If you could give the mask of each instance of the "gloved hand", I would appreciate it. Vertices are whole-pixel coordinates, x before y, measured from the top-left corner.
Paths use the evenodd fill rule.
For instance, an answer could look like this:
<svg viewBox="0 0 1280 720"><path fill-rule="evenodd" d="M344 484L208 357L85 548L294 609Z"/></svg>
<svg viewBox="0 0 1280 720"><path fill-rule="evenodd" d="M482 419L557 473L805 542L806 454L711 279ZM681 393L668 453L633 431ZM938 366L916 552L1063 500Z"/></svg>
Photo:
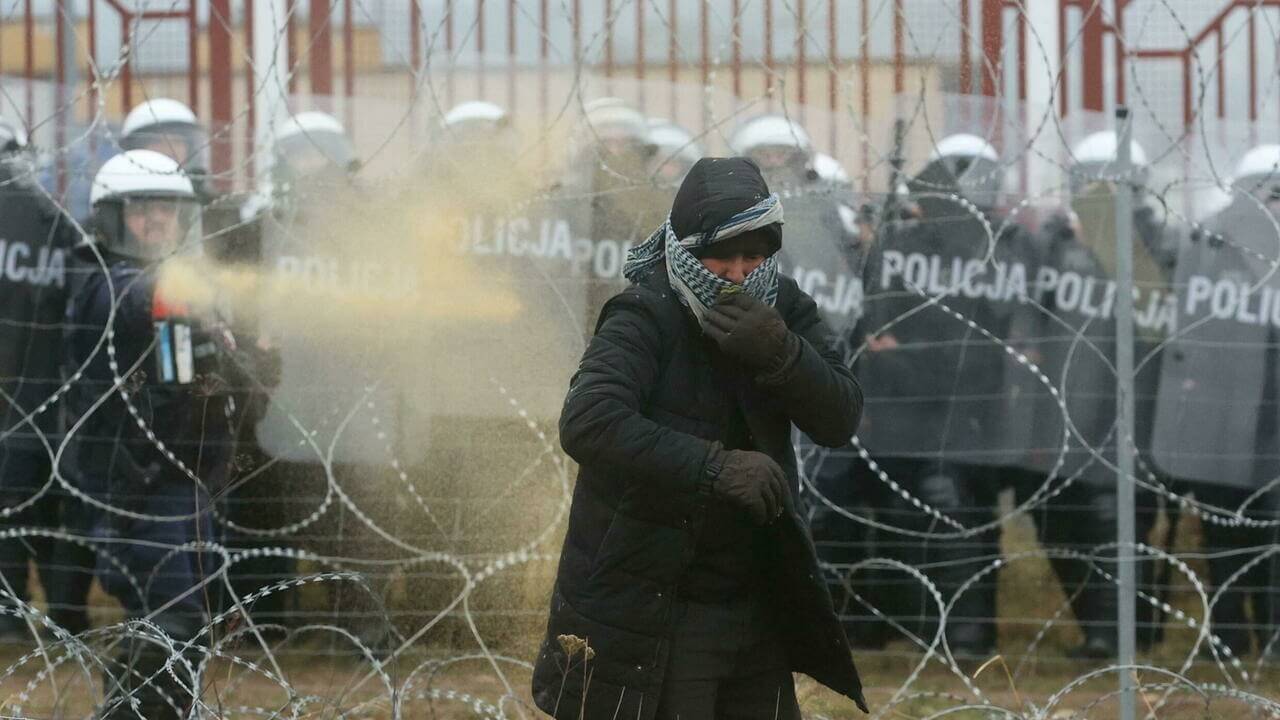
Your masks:
<svg viewBox="0 0 1280 720"><path fill-rule="evenodd" d="M718 459L721 464L721 469L713 484L713 496L725 500L746 512L756 525L766 525L782 514L785 503L785 496L787 492L785 475L781 467L766 454L753 451L731 450L721 452Z"/></svg>
<svg viewBox="0 0 1280 720"><path fill-rule="evenodd" d="M707 312L703 331L714 340L725 354L762 373L777 372L799 352L798 338L790 333L781 315L771 306L749 295L740 292L722 296Z"/></svg>

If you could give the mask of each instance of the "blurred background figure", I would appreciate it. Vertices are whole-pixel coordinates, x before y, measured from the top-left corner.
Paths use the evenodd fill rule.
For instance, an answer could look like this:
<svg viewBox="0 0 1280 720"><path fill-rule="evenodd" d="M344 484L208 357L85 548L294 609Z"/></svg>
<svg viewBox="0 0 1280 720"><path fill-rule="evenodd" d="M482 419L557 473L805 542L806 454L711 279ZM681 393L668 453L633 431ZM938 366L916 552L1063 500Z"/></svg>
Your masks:
<svg viewBox="0 0 1280 720"><path fill-rule="evenodd" d="M814 168L814 153L809 135L797 122L780 115L762 115L747 121L734 132L729 141L730 148L736 154L748 157L757 163L771 186L779 191L796 189L811 184L820 178ZM830 166L828 162L825 167L830 171Z"/></svg>
<svg viewBox="0 0 1280 720"><path fill-rule="evenodd" d="M1029 467L1040 474L1058 468L1050 483L1062 483L1033 513L1039 539L1048 549L1080 552L1084 558L1053 556L1049 560L1070 603L1085 641L1067 652L1071 658L1103 660L1117 656L1117 594L1114 563L1097 562L1115 557L1115 549L1097 549L1115 541L1117 513L1115 468L1094 455L1115 458L1116 436L1115 318L1110 314L1101 317L1098 309L1105 301L1104 290L1115 274L1115 194L1128 191L1134 195L1135 281L1142 291L1135 313L1166 286L1170 260L1165 232L1144 200L1149 161L1143 148L1134 141L1130 149L1134 172L1121 178L1115 168L1117 140L1113 131L1094 133L1075 145L1068 174L1071 207L1048 218L1042 225L1038 242L1047 283L1036 289L1029 346L1041 370L1059 386L1073 430L1066 434L1058 401L1029 386L1037 399L1023 406L1032 410L1035 456ZM1136 330L1136 441L1143 458L1148 459L1155 388L1159 375L1159 356L1151 355L1163 334L1153 322ZM1154 497L1138 488L1137 535L1139 542L1146 542L1155 520ZM1159 636L1150 602L1138 601L1139 648L1149 648ZM1058 291L1076 282L1093 289L1091 297L1071 301L1071 293ZM1026 500L1047 478L1042 474L1019 486L1019 500ZM1150 563L1139 563L1139 588L1151 594ZM1065 437L1068 447L1063 463L1057 463ZM1081 337L1087 338L1087 352L1081 352Z"/></svg>
<svg viewBox="0 0 1280 720"><path fill-rule="evenodd" d="M626 249L643 241L664 221L670 206L672 192L670 186L660 183L653 174L653 164L660 150L651 137L648 121L644 115L621 99L607 97L590 101L583 106L583 119L574 136L568 176L563 192L572 195L584 195L589 199L590 215L585 233L587 242L581 244L575 258L575 270L586 282L586 304L584 331L589 336L594 330L596 316L606 300L626 285L621 275L621 263L616 263L616 270L607 276L601 275L594 260L607 246L610 253L625 256Z"/></svg>
<svg viewBox="0 0 1280 720"><path fill-rule="evenodd" d="M1273 547L1279 538L1273 525L1277 518L1274 479L1280 475L1280 433L1277 428L1278 332L1275 321L1251 323L1213 311L1210 293L1221 294L1221 286L1257 288L1259 317L1278 317L1266 298L1280 291L1272 266L1277 256L1276 228L1280 218L1280 145L1255 146L1236 164L1231 182L1231 203L1205 219L1178 247L1175 286L1183 297L1175 335L1165 351L1156 406L1153 451L1157 465L1175 479L1174 488L1217 510L1214 516L1200 515L1203 547L1209 570L1206 589L1213 604L1209 630L1238 658L1255 650L1275 654L1277 564L1272 558L1250 565L1249 548ZM1202 653L1221 655L1223 647L1201 647Z"/></svg>
<svg viewBox="0 0 1280 720"><path fill-rule="evenodd" d="M211 601L201 587L205 575L217 571L217 557L200 549L199 542L216 542L211 506L213 495L222 488L233 456L234 408L226 388L237 385L234 342L210 305L187 302L190 289L165 278L181 257L199 255L201 232L199 199L192 184L171 158L151 150L130 150L106 163L93 181L93 245L81 247L76 290L68 303L68 364L85 371L70 393L68 406L83 423L76 435L71 475L80 488L96 500L92 531L103 554L98 564L98 580L123 605L128 618L149 618L166 637L139 630L123 640L118 657L105 665L105 698L100 717L127 717L131 694L144 718L180 718L192 707L192 688L200 685L192 656L171 656L165 641L197 642Z"/></svg>
<svg viewBox="0 0 1280 720"><path fill-rule="evenodd" d="M704 149L688 130L665 119L652 118L648 121L649 127L649 139L655 149L651 171L657 183L676 189L697 160L705 155Z"/></svg>
<svg viewBox="0 0 1280 720"><path fill-rule="evenodd" d="M358 176L361 165L352 139L340 121L324 112L308 111L291 116L277 128L271 179L271 205L263 215L263 271L269 291L258 307L261 334L280 359L279 381L256 428L256 442L264 453L261 483L275 495L258 504L256 528L298 523L310 529L299 541L307 550L330 556L371 555L379 551L366 527L351 517L345 504L316 514L338 486L364 508L377 508L387 501L378 484L392 471L391 460L403 451L400 400L392 381L385 377L394 345L392 329L356 327L348 313L359 313L371 302L399 302L404 276L397 268L403 238L386 237L373 229L374 198ZM329 586L325 610L328 620L351 632L367 648L382 652L393 640L393 631L376 598L354 582ZM360 582L383 591L386 577L370 572ZM300 308L289 303L295 297L307 298L312 307Z"/></svg>
<svg viewBox="0 0 1280 720"><path fill-rule="evenodd" d="M3 530L30 529L78 533L84 529L78 517L84 510L53 477L52 459L62 440L60 421L61 407L54 396L62 384L62 327L70 279L67 267L70 252L81 240L77 227L36 181L33 159L25 132L5 118L0 118L0 254L6 262L0 268L0 505L14 512L0 521ZM92 551L77 543L33 535L0 539L0 587L24 604L30 600L28 589L29 564L35 561L45 593L49 618L73 635L89 628L86 607L94 560ZM27 623L13 602L5 602L0 620L0 641L32 640Z"/></svg>
<svg viewBox="0 0 1280 720"><path fill-rule="evenodd" d="M158 152L174 160L191 181L199 196L207 192L208 156L209 147L207 133L191 109L182 102L167 98L154 98L135 106L126 117L121 129L120 146L122 150L146 149Z"/></svg>
<svg viewBox="0 0 1280 720"><path fill-rule="evenodd" d="M356 174L361 166L351 139L342 123L329 114L317 111L306 111L291 116L276 130L271 173L271 183L277 212L294 213L317 209L335 194L354 187Z"/></svg>
<svg viewBox="0 0 1280 720"><path fill-rule="evenodd" d="M518 135L506 110L492 102L470 101L456 105L448 111L432 129L432 141L421 168L433 192L448 194L449 204L457 204L470 211L502 209L530 192L532 181L521 170L521 154Z"/></svg>
<svg viewBox="0 0 1280 720"><path fill-rule="evenodd" d="M1001 401L1008 379L1008 360L1001 343L973 329L976 324L1001 341L1012 335L1014 312L1034 271L1030 238L1017 224L1005 222L1000 210L1003 170L997 150L981 137L961 132L938 140L926 165L906 184L912 213L886 218L868 269L868 303L862 331L866 341L858 366L869 399L861 439L880 469L933 511L927 512L894 494L892 508L883 511L889 525L917 533L936 533L937 539L905 534L892 538L889 555L924 570L951 607L945 625L947 644L958 658L985 659L996 650L996 576L989 572L957 596L962 587L999 557L999 529L987 527L994 519L998 495L1006 483ZM896 573L893 578L905 587L894 606L907 628L925 638L937 631L938 611L930 593L918 581ZM944 307L928 302L938 295Z"/></svg>

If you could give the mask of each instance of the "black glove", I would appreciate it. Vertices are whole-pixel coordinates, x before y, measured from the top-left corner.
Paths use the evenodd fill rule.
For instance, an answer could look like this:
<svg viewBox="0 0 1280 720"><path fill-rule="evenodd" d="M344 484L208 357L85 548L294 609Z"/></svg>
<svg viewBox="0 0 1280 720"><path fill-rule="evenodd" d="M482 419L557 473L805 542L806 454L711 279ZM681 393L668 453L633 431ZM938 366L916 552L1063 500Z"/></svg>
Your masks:
<svg viewBox="0 0 1280 720"><path fill-rule="evenodd" d="M765 525L781 515L785 504L787 490L785 475L781 467L766 454L753 451L731 450L720 452L716 460L721 464L721 470L713 482L713 496L727 501L745 511L756 525Z"/></svg>
<svg viewBox="0 0 1280 720"><path fill-rule="evenodd" d="M798 340L787 328L782 316L771 306L749 295L740 292L722 296L707 312L703 331L714 340L725 354L762 373L775 373L784 367L798 355L800 348Z"/></svg>

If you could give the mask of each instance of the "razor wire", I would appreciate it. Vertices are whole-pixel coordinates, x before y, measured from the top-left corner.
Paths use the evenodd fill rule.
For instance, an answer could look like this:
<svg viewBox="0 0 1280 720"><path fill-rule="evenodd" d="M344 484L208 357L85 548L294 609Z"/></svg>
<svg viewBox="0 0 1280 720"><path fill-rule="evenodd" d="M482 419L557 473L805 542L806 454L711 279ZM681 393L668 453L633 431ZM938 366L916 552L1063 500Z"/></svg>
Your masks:
<svg viewBox="0 0 1280 720"><path fill-rule="evenodd" d="M203 624L194 637L174 637L160 622L167 605L132 618L95 585L89 630L68 633L41 602L3 582L0 613L23 624L0 663L6 717L83 717L129 699L109 691L134 671L116 658L132 642L162 648L178 705L195 717L536 717L526 689L573 492L574 472L553 431L560 400L602 302L619 289L624 251L665 218L675 186L661 172L688 148L726 156L735 132L760 114L778 115L810 130L807 151L831 153L848 179L783 190L784 206L842 205L856 219L817 243L865 242L845 277L863 290L833 290L828 268L793 260L787 270L805 270L856 374L895 352L896 334L927 315L961 330L961 339L923 338L916 351L994 352L1019 391L1041 397L1035 422L1056 427L1035 465L888 449L868 430L836 450L797 440L805 512L826 517L819 549L863 542L854 561L821 559L846 619L887 628L874 649L855 647L874 716L1056 718L1114 714L1116 677L1133 675L1147 717L1280 717L1272 669L1280 615L1269 616L1277 543L1248 544L1280 530L1273 508L1280 472L1258 448L1257 475L1232 504L1214 504L1147 440L1085 425L1074 402L1091 391L1072 374L1092 362L1115 377L1112 352L1090 323L1077 327L1050 290L1048 272L977 291L977 278L1011 269L1010 246L1019 231L1036 242L1055 215L1081 225L1078 142L1112 126L1105 115L1059 108L1060 93L1076 93L1074 60L1095 18L1136 54L1120 66L1150 175L1093 172L1089 186L1132 193L1157 216L1168 246L1184 254L1201 246L1238 254L1257 271L1242 281L1193 276L1211 312L1184 326L1177 321L1194 296L1166 275L1149 309L1156 328L1168 302L1176 315L1137 357L1141 369L1159 368L1215 321L1277 329L1264 299L1279 298L1280 234L1274 198L1238 183L1229 169L1250 148L1275 141L1276 54L1251 50L1251 121L1229 122L1218 109L1232 61L1248 46L1275 46L1280 15L1271 3L1063 2L1060 48L1028 2L998 2L1001 28L1023 28L1025 55L1005 46L995 58L982 54L977 3L748 1L690 6L635 0L580 4L515 1L506 9L512 46L543 46L537 62L484 50L485 25L499 4L352 0L349 26L331 18L328 30L380 42L381 57L349 78L355 93L329 99L298 90L321 43L309 22L317 7L290 2L277 41L292 45L283 88L238 88L243 96L283 95L291 114L323 108L345 118L361 164L349 183L319 184L305 206L291 185L251 177L255 159L247 129L266 120L241 101L204 150L225 144L230 161L206 180L245 213L201 238L206 255L168 257L154 269L179 267L178 292L219 296L208 312L225 331L284 357L281 379L240 367L250 384L224 393L226 378L207 376L194 396L266 405L257 423L277 422L287 440L271 444L252 424L234 436L228 478L212 484L159 436L143 392L152 346L131 367L120 363L114 304L91 356L108 364L110 384L81 417L62 416L91 364L65 368L43 400L27 408L4 386L12 420L0 440L29 439L51 467L30 495L3 506L3 539L86 547L144 603L161 574L137 575L122 558L130 547L153 546L164 558L199 557ZM39 150L20 186L65 208L95 169L86 149L120 144L119 114L111 106L128 83L139 101L174 93L172 78L146 66L145 52L174 53L162 20L133 19L116 56L97 47L82 88L50 89L32 78L2 78L0 116L24 118ZM1132 550L1159 580L1138 589L1164 634L1131 666L1062 657L1079 634L1072 607L1086 587L1060 590L1051 561L1075 561L1103 588L1116 586L1116 543L1042 545L1028 534L1100 475L1137 486L1154 521ZM89 416L114 401L182 481L200 488L208 503L157 514L94 495L65 467ZM887 238L928 226L931 200L960 210L950 221L976 228L976 274L937 272L901 251L901 267L883 264ZM684 126L690 140L629 165L607 148L616 140L592 115L611 105ZM917 177L945 138L963 131L986 141L999 157L955 188ZM972 294L1011 292L1018 312L1068 348L1057 369L1021 338L970 313ZM500 154L457 134L442 119L462 100L512 100ZM960 602L990 591L998 644L985 658L958 656L948 636ZM1170 82L1135 52L1154 38L1183 46L1192 122L1171 118L1169 97L1143 81ZM970 472L997 489L982 509L927 496L922 465ZM54 494L82 504L115 535L12 521ZM286 250L236 264L209 260L209 248L244 230ZM205 518L215 533L169 544L130 536L129 525ZM1209 618L1235 592L1251 593L1244 655ZM833 498L823 465L848 453L854 502ZM1260 236L1236 237L1218 213L1239 205L1265 219ZM807 717L848 717L854 710L800 684ZM1046 92L1036 99L1005 93L1019 66L1057 69L1025 82ZM1256 345L1223 343L1219 373L1231 377L1235 358L1277 347L1274 336ZM869 324L838 309L880 300L903 306ZM957 432L965 388L939 402L945 434ZM1232 547L1208 547L1203 528L1260 532ZM916 549L978 541L986 552L947 560ZM655 62L632 14L679 59L670 68ZM215 63L254 71L264 60L237 46ZM1137 472L1121 478L1113 453L1122 442L1136 451ZM264 560L283 561L246 589L239 568ZM109 260L90 242L78 273L106 272ZM830 104L811 101L798 86L830 77ZM868 281L901 276L902 290L871 297ZM5 238L3 278L18 280L14 238ZM21 23L17 6L0 9L0 31ZM55 99L38 107L21 98L29 85ZM245 6L232 3L232 18L203 17L243 28ZM891 111L866 114L855 88ZM74 26L83 8L50 7ZM1213 53L1199 40L1203 26L1218 32ZM872 429L886 416L883 403L867 412ZM785 234L807 218L789 208ZM998 188L995 202L974 201L986 186ZM86 238L101 229L71 215ZM135 10L181 12L183 2ZM984 73L997 92L975 95Z"/></svg>

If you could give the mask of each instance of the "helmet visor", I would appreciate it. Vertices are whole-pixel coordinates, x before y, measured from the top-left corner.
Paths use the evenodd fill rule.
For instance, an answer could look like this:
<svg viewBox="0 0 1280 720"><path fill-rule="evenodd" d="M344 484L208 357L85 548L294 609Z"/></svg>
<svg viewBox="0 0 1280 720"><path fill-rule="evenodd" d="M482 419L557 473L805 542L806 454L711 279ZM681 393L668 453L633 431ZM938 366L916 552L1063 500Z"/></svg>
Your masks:
<svg viewBox="0 0 1280 720"><path fill-rule="evenodd" d="M335 169L350 173L357 165L353 144L345 135L340 133L320 130L297 134L278 140L276 147L276 154L282 170L290 179L299 179L314 175L326 175Z"/></svg>
<svg viewBox="0 0 1280 720"><path fill-rule="evenodd" d="M188 175L203 175L208 169L208 138L202 127L188 123L158 123L137 130L121 140L121 146L123 150L145 149L155 151L174 159Z"/></svg>
<svg viewBox="0 0 1280 720"><path fill-rule="evenodd" d="M111 249L121 255L144 260L159 260L175 254L193 255L199 253L202 236L201 207L196 199L167 196L130 196L122 199L118 205L119 211Z"/></svg>

